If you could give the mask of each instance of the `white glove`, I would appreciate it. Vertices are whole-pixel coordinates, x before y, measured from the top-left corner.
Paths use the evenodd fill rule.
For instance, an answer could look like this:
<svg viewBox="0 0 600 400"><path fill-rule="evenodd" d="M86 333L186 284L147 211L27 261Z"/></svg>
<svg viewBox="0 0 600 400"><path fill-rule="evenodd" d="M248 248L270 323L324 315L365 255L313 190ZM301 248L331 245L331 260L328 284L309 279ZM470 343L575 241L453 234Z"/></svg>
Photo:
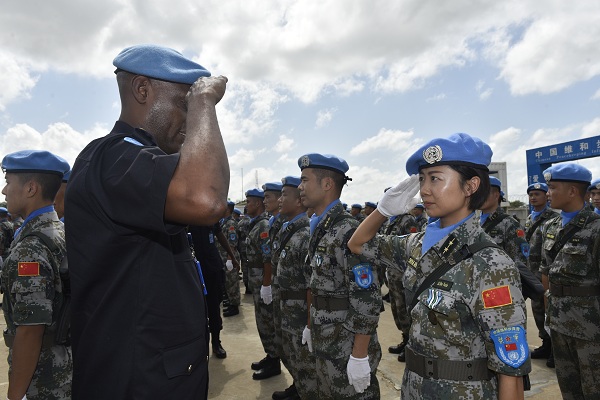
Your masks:
<svg viewBox="0 0 600 400"><path fill-rule="evenodd" d="M391 188L384 193L377 206L377 210L383 215L389 218L390 217L400 215L407 213L415 207L418 202L414 197L418 192L420 188L419 179L419 175L415 174L404 180L394 187Z"/></svg>
<svg viewBox="0 0 600 400"><path fill-rule="evenodd" d="M27 400L27 398L25 394L24 397L20 400ZM7 395L6 399L9 400L10 400Z"/></svg>
<svg viewBox="0 0 600 400"><path fill-rule="evenodd" d="M310 352L312 353L313 351L311 334L310 330L307 325L305 327L302 333L302 342L303 346L305 344L307 345Z"/></svg>
<svg viewBox="0 0 600 400"><path fill-rule="evenodd" d="M353 385L355 390L359 393L363 393L366 388L370 385L370 379L371 369L369 363L369 357L361 358L355 358L351 354L347 366L347 370L348 380L351 385Z"/></svg>
<svg viewBox="0 0 600 400"><path fill-rule="evenodd" d="M548 318L547 314L545 314L544 323L544 328L548 335L551 335L551 330L548 324Z"/></svg>
<svg viewBox="0 0 600 400"><path fill-rule="evenodd" d="M232 271L234 266L233 267L233 263L231 259L230 261L229 258L226 262L226 265L227 271Z"/></svg>
<svg viewBox="0 0 600 400"><path fill-rule="evenodd" d="M261 298L266 305L272 303L272 290L270 285L268 286L261 286L260 294Z"/></svg>

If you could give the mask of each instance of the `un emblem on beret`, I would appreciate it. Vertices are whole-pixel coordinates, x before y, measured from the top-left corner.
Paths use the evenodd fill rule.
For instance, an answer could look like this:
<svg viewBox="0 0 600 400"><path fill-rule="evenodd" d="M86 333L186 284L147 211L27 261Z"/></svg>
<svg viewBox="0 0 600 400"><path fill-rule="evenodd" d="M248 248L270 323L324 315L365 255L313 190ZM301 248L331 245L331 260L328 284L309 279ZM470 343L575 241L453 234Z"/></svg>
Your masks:
<svg viewBox="0 0 600 400"><path fill-rule="evenodd" d="M600 189L600 183L597 183L595 186L596 189Z"/></svg>
<svg viewBox="0 0 600 400"><path fill-rule="evenodd" d="M433 164L442 160L443 155L441 147L438 145L434 145L436 146L431 146L424 150L423 153L423 158L427 163L432 164Z"/></svg>
<svg viewBox="0 0 600 400"><path fill-rule="evenodd" d="M534 189L540 189L541 187L542 186L538 183L537 183L533 185Z"/></svg>
<svg viewBox="0 0 600 400"><path fill-rule="evenodd" d="M549 172L544 174L544 178L546 181L550 181L552 177L552 174Z"/></svg>
<svg viewBox="0 0 600 400"><path fill-rule="evenodd" d="M308 156L303 156L301 159L301 167L308 167L310 164L310 160Z"/></svg>

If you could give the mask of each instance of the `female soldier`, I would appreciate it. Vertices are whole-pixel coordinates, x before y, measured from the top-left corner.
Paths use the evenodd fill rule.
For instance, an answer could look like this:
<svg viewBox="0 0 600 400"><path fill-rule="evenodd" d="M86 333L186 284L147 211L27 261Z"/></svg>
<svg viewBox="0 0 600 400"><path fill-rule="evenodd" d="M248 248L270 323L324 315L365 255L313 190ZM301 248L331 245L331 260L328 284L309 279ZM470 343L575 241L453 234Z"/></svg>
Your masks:
<svg viewBox="0 0 600 400"><path fill-rule="evenodd" d="M521 294L519 273L514 263L482 230L473 212L484 203L490 189L488 169L492 154L490 147L478 139L465 134L456 134L446 138L433 139L408 158L406 168L410 177L385 193L376 210L358 228L348 243L350 251L385 263L388 268L398 268L403 275L407 303L412 320L406 354L406 365L402 386L402 399L519 399L524 397L523 378L531 369L525 331L525 304ZM429 216L438 219L426 226L426 231L404 236L376 236L377 230L388 217L410 211L417 202L413 198L418 189Z"/></svg>

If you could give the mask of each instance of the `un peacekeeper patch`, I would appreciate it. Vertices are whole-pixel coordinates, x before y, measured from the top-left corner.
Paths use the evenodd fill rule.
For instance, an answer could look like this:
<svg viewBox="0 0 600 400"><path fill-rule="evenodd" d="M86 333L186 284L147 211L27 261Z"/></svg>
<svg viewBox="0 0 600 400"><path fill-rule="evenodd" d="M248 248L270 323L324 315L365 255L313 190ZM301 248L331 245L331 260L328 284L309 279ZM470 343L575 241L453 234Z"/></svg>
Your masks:
<svg viewBox="0 0 600 400"><path fill-rule="evenodd" d="M352 270L354 274L355 278L355 282L357 283L359 287L367 289L373 282L372 267L370 263L361 263L355 266L354 266Z"/></svg>
<svg viewBox="0 0 600 400"><path fill-rule="evenodd" d="M529 355L529 349L526 340L526 335L524 329L520 326L515 326L513 327L504 328L493 330L491 331L490 336L495 346L496 353L502 362L514 368L520 367L527 359Z"/></svg>
<svg viewBox="0 0 600 400"><path fill-rule="evenodd" d="M269 255L271 253L271 249L269 245L270 244L264 244L261 246L261 250L264 255Z"/></svg>
<svg viewBox="0 0 600 400"><path fill-rule="evenodd" d="M269 237L269 236L268 232L261 232L260 235L260 239L265 239Z"/></svg>
<svg viewBox="0 0 600 400"><path fill-rule="evenodd" d="M18 276L38 276L40 275L40 271L39 262L19 262L18 265Z"/></svg>
<svg viewBox="0 0 600 400"><path fill-rule="evenodd" d="M482 297L485 309L499 307L507 305L512 304L512 299L509 286L505 285L506 286L501 286L490 289L484 290L482 293Z"/></svg>
<svg viewBox="0 0 600 400"><path fill-rule="evenodd" d="M530 246L529 244L525 242L526 243L522 243L520 246L522 254L527 258L529 257L530 251Z"/></svg>
<svg viewBox="0 0 600 400"><path fill-rule="evenodd" d="M229 237L230 239L230 241L236 241L237 237L238 236L234 233L230 233Z"/></svg>

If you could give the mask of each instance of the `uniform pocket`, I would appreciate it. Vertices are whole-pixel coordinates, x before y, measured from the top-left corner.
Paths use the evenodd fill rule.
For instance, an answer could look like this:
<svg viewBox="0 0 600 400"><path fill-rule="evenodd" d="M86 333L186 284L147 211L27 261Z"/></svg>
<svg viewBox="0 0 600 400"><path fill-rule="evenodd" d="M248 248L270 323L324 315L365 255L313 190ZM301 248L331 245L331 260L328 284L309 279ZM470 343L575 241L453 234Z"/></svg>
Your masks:
<svg viewBox="0 0 600 400"><path fill-rule="evenodd" d="M462 332L462 327L460 315L457 309L459 301L445 292L431 289L420 296L419 302L421 303L423 310L426 314L421 327L424 334L433 338L442 339L446 340L452 343L464 343L464 338Z"/></svg>
<svg viewBox="0 0 600 400"><path fill-rule="evenodd" d="M563 247L561 251L566 263L569 269L561 271L567 275L570 274L580 276L585 276L589 274L589 268L586 261L587 259L587 246L577 245L566 243Z"/></svg>
<svg viewBox="0 0 600 400"><path fill-rule="evenodd" d="M178 376L189 375L201 364L206 362L207 354L207 344L205 336L200 336L187 343L183 344L163 350L163 363L166 375L170 379Z"/></svg>

